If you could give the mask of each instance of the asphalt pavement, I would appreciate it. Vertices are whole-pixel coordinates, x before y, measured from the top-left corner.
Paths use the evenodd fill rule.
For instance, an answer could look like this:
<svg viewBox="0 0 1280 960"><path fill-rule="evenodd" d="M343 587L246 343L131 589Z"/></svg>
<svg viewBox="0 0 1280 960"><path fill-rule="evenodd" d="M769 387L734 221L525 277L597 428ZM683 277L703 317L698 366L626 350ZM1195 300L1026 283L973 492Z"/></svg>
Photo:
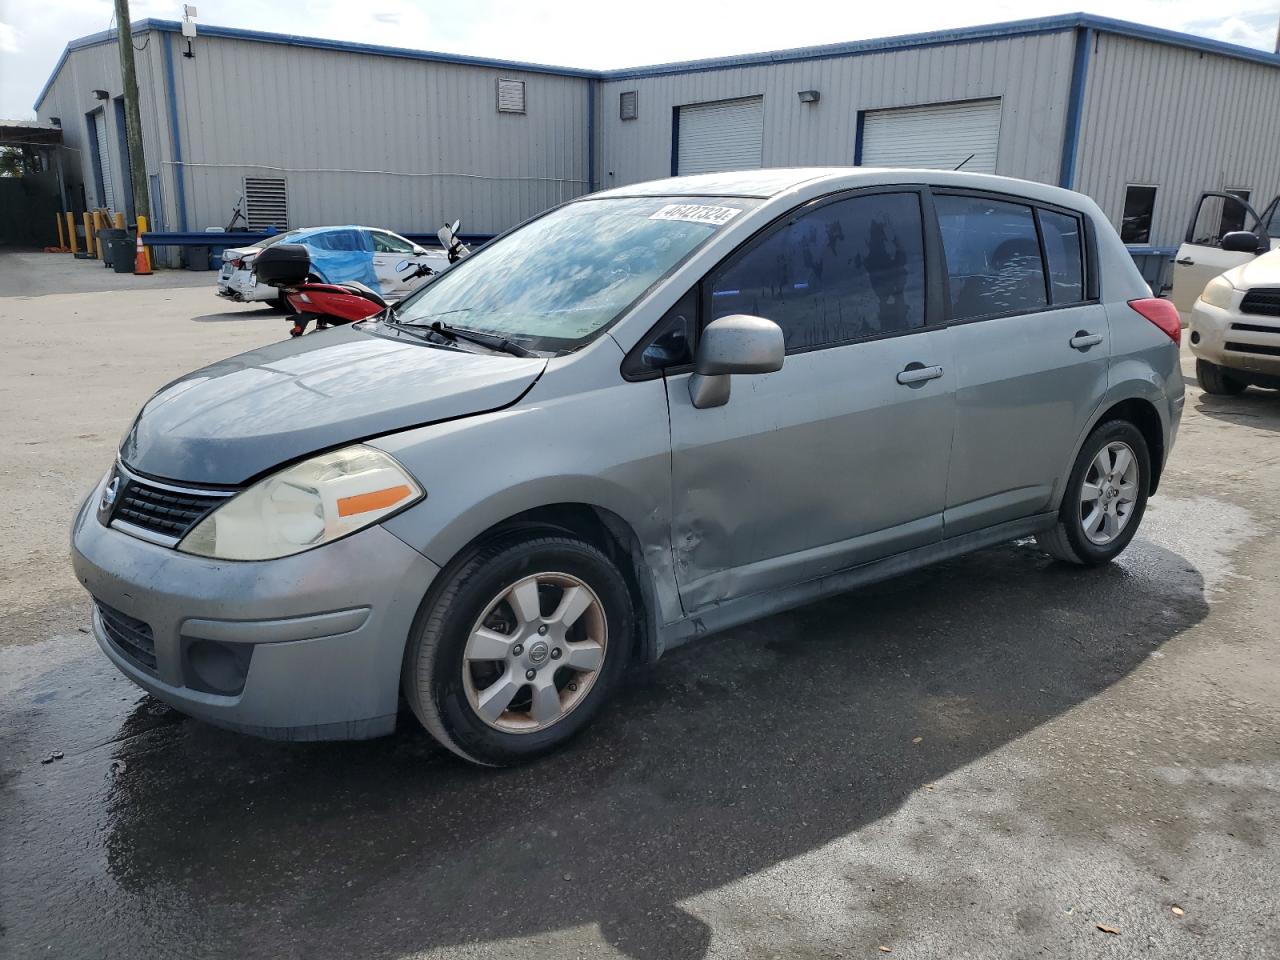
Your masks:
<svg viewBox="0 0 1280 960"><path fill-rule="evenodd" d="M104 470L136 407L158 386L197 364L285 336L279 313L216 301L209 283L66 294L41 256L0 255L1 491L9 515L0 519L0 957L376 958L431 957L825 958L846 957L1279 957L1280 815L1280 392L1212 399L1191 388L1182 433L1138 537L1116 564L1090 572L1059 565L1024 543L1003 546L698 641L635 676L595 726L566 750L534 765L496 772L469 767L436 747L406 713L394 737L352 744L279 744L250 739L191 721L144 694L114 670L88 634L89 603L68 568L66 537L73 509ZM27 275L21 296L4 295L15 269Z"/></svg>

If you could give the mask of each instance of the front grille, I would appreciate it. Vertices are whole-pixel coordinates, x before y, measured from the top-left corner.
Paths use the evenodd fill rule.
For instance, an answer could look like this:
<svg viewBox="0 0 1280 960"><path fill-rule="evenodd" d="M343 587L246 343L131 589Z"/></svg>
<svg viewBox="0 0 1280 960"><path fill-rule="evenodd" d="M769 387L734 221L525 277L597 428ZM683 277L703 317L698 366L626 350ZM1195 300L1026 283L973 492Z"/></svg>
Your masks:
<svg viewBox="0 0 1280 960"><path fill-rule="evenodd" d="M1227 342L1224 346L1227 351L1269 356L1275 356L1280 357L1280 345L1275 346L1252 344L1237 342Z"/></svg>
<svg viewBox="0 0 1280 960"><path fill-rule="evenodd" d="M203 516L226 499L232 493L184 491L152 485L129 476L111 519L129 523L155 533L179 539Z"/></svg>
<svg viewBox="0 0 1280 960"><path fill-rule="evenodd" d="M131 661L151 673L156 673L156 661L154 639L152 628L144 622L131 617L99 601L95 601L98 613L107 639L115 649Z"/></svg>
<svg viewBox="0 0 1280 960"><path fill-rule="evenodd" d="M1280 317L1280 288L1256 288L1247 292L1241 302L1240 309L1242 313L1256 314Z"/></svg>
<svg viewBox="0 0 1280 960"><path fill-rule="evenodd" d="M1230 324L1230 329L1245 332L1260 333L1274 335L1280 335L1280 326L1267 326L1259 324L1243 323L1236 322Z"/></svg>

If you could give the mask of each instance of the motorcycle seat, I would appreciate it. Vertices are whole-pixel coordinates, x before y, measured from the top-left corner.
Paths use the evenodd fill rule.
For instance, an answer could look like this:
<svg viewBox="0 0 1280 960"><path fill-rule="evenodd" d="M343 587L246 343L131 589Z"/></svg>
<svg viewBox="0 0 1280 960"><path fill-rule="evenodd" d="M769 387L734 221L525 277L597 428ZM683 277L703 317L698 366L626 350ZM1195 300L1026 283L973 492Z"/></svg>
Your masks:
<svg viewBox="0 0 1280 960"><path fill-rule="evenodd" d="M388 305L386 300L376 291L366 285L356 281L351 281L338 284L343 288L374 303L380 307L385 307Z"/></svg>

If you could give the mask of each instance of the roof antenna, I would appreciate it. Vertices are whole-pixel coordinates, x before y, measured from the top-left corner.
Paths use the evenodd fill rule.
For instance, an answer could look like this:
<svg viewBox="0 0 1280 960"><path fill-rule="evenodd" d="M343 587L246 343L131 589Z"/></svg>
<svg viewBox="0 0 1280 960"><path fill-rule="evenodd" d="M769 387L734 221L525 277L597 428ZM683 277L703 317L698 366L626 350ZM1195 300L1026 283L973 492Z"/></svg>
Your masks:
<svg viewBox="0 0 1280 960"><path fill-rule="evenodd" d="M963 167L971 160L976 156L976 153L971 153L968 157L955 167L954 166L953 171L959 171Z"/></svg>

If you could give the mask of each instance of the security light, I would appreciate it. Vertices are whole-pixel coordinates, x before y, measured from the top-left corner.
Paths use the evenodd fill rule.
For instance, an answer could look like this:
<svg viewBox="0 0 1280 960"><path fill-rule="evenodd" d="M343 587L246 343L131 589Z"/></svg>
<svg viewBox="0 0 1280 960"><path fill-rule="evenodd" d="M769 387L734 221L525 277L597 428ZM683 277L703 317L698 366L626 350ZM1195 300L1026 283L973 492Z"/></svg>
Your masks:
<svg viewBox="0 0 1280 960"><path fill-rule="evenodd" d="M92 92L93 97L98 100L105 100L109 99L109 95L108 91L100 89L94 89Z"/></svg>
<svg viewBox="0 0 1280 960"><path fill-rule="evenodd" d="M819 101L820 97L820 92L816 90L803 90L798 92L798 97L801 103L815 103Z"/></svg>

